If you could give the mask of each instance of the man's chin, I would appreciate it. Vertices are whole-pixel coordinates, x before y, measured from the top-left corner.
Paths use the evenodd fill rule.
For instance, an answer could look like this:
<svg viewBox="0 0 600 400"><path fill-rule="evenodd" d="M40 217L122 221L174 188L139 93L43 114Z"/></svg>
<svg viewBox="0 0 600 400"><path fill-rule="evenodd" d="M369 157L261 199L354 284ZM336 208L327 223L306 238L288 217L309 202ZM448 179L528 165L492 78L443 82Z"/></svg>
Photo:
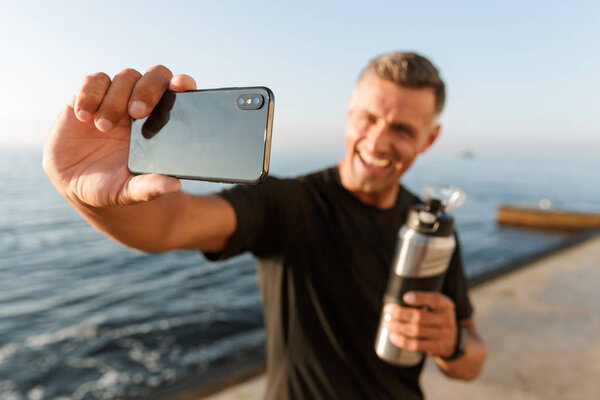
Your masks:
<svg viewBox="0 0 600 400"><path fill-rule="evenodd" d="M392 165L385 167L376 167L370 168L360 161L361 165L355 165L354 172L355 177L354 181L370 192L376 192L383 191L392 186L396 185L400 181L401 171L397 168L397 165Z"/></svg>
<svg viewBox="0 0 600 400"><path fill-rule="evenodd" d="M365 194L370 195L376 195L380 193L388 190L397 184L396 180L390 177L380 177L382 176L374 177L366 177L354 177L357 178L353 181L357 184L357 190Z"/></svg>

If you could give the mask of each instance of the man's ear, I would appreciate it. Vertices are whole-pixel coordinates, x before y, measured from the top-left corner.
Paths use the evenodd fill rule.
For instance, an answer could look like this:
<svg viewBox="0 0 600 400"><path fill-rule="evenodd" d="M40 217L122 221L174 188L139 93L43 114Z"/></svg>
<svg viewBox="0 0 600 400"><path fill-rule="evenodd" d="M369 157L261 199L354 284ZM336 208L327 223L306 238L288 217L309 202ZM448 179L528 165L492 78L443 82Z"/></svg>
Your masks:
<svg viewBox="0 0 600 400"><path fill-rule="evenodd" d="M421 151L421 153L426 151L428 148L432 146L439 136L441 129L441 125L437 124L431 129L431 130L423 147Z"/></svg>

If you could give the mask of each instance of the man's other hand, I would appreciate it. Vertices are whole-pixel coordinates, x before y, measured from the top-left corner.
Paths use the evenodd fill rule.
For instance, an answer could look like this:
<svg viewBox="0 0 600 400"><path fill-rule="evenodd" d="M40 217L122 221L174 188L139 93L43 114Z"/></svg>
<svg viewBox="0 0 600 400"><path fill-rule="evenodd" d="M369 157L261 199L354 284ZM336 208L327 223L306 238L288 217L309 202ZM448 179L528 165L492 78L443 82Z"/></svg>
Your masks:
<svg viewBox="0 0 600 400"><path fill-rule="evenodd" d="M389 329L391 342L398 347L413 351L426 353L431 356L437 356L448 357L454 353L457 340L457 329L455 311L455 305L452 300L440 293L412 291L405 294L403 298L404 302L412 307L405 307L395 304L386 304L385 311L392 317L385 325Z"/></svg>

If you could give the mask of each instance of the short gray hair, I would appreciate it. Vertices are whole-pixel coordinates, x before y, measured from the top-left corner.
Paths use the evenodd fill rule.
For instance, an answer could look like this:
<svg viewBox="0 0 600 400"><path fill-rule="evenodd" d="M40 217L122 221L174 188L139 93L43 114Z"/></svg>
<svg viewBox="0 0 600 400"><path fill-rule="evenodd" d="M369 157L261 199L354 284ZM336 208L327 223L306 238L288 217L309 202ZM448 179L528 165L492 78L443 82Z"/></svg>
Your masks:
<svg viewBox="0 0 600 400"><path fill-rule="evenodd" d="M393 52L373 58L360 74L359 82L366 76L371 74L381 79L390 81L400 86L411 88L432 88L435 96L435 110L437 114L441 113L444 107L445 101L445 85L439 74L438 69L426 58L416 53L410 52Z"/></svg>

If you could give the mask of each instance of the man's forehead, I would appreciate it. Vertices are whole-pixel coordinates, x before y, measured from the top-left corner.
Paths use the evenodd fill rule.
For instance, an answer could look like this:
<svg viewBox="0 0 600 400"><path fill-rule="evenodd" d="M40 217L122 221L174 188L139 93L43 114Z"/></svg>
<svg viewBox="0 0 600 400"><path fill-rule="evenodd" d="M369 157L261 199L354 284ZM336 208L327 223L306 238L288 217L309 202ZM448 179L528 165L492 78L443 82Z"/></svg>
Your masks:
<svg viewBox="0 0 600 400"><path fill-rule="evenodd" d="M430 121L435 115L435 95L432 88L409 88L398 85L393 82L385 80L372 76L365 76L357 85L355 89L353 102L355 107L364 111L394 119L403 119L410 116L423 120Z"/></svg>

